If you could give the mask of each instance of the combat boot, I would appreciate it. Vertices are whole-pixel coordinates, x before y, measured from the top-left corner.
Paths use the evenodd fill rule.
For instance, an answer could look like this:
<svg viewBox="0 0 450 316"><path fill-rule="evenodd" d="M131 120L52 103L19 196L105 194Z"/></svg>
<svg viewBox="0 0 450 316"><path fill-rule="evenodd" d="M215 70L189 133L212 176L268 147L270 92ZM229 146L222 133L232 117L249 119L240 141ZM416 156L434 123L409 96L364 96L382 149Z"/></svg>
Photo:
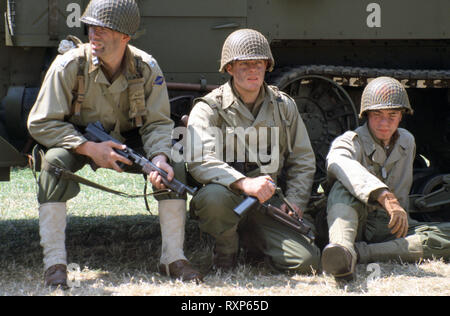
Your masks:
<svg viewBox="0 0 450 316"><path fill-rule="evenodd" d="M63 288L67 288L67 269L66 265L61 264L57 264L50 267L45 271L44 276L44 282L45 286L55 287L59 286Z"/></svg>
<svg viewBox="0 0 450 316"><path fill-rule="evenodd" d="M354 249L354 243L356 238L358 225L358 214L354 209L347 205L340 203L336 203L329 208L327 212L327 219L329 227L329 236L330 242L323 250L321 259L322 265L322 269L327 273L332 275L338 280L349 281L355 279L355 267L357 259L356 251Z"/></svg>
<svg viewBox="0 0 450 316"><path fill-rule="evenodd" d="M337 244L328 244L324 249L322 253L322 268L325 272L334 276L336 280L351 281L355 279L355 274L356 256L352 254L349 250L342 246Z"/></svg>
<svg viewBox="0 0 450 316"><path fill-rule="evenodd" d="M189 281L193 280L200 283L203 279L202 274L191 266L185 256L183 250L185 234L186 208L186 201L181 199L171 199L169 200L162 200L158 202L159 215L160 221L162 240L162 246L159 271L175 279L180 279L184 281Z"/></svg>

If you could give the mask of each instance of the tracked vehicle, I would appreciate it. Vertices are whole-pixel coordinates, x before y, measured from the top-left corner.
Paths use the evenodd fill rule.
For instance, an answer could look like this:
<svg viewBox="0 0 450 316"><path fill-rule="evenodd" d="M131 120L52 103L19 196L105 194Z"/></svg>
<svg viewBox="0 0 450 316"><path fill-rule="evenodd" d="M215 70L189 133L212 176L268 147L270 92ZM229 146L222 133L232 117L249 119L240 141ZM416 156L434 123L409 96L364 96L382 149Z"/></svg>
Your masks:
<svg viewBox="0 0 450 316"><path fill-rule="evenodd" d="M420 1L416 0L346 0L302 1L280 0L275 1L241 0L162 0L137 1L142 14L141 27L132 43L156 57L165 75L171 97L172 113L175 122L189 112L194 98L204 94L227 80L227 76L218 72L221 46L229 33L240 28L252 28L261 32L268 38L276 62L274 71L268 75L267 81L290 94L296 101L308 129L317 160L316 185L325 179L324 160L331 142L338 135L361 124L357 116L362 90L370 79L380 76L391 76L401 81L407 89L415 115L405 119L402 125L414 134L417 144L417 155L411 200L417 216L423 219L430 214L439 219L449 220L450 189L450 3L445 0ZM79 19L89 1L53 0L0 0L0 11L5 15L1 30L0 63L0 180L8 180L11 166L26 164L25 154L30 151L33 142L28 137L25 126L26 117L36 97L43 75L57 53L57 46L69 33L87 41L86 29Z"/></svg>

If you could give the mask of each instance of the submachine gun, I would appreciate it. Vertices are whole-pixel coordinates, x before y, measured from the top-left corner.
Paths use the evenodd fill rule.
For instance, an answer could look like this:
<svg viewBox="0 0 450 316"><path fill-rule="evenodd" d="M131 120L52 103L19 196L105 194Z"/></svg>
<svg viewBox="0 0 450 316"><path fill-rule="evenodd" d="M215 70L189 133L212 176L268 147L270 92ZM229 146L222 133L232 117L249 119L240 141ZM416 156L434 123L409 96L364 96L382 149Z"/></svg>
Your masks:
<svg viewBox="0 0 450 316"><path fill-rule="evenodd" d="M147 175L156 170L161 176L163 182L167 188L181 196L186 192L187 192L193 195L197 189L186 185L174 178L170 183L167 179L167 172L158 167L149 160L129 147L123 150L114 149L118 154L126 158L132 162L134 167L136 165L141 172ZM84 137L90 141L97 142L112 141L121 145L122 143L107 133L104 129L101 123L98 121L94 123L89 123L85 129ZM123 168L126 165L119 162L119 167Z"/></svg>

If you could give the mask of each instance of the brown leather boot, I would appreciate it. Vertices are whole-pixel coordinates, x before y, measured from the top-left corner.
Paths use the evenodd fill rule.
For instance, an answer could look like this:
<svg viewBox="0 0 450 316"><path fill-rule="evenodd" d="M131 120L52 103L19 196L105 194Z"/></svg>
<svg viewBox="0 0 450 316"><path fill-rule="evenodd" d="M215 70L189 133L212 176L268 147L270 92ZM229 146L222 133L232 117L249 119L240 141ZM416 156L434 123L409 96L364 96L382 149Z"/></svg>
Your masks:
<svg viewBox="0 0 450 316"><path fill-rule="evenodd" d="M351 281L355 279L355 270L356 258L354 258L349 250L342 246L337 244L328 244L324 249L322 253L322 267L325 272L334 276L336 280L341 281Z"/></svg>
<svg viewBox="0 0 450 316"><path fill-rule="evenodd" d="M160 264L159 269L162 274L169 276L174 279L180 279L183 281L195 281L198 283L203 281L203 275L198 271L193 268L187 260L182 259L176 261L169 264Z"/></svg>
<svg viewBox="0 0 450 316"><path fill-rule="evenodd" d="M45 271L44 276L44 282L45 286L55 287L59 286L63 288L67 288L67 269L66 265L61 264L57 264L50 267Z"/></svg>

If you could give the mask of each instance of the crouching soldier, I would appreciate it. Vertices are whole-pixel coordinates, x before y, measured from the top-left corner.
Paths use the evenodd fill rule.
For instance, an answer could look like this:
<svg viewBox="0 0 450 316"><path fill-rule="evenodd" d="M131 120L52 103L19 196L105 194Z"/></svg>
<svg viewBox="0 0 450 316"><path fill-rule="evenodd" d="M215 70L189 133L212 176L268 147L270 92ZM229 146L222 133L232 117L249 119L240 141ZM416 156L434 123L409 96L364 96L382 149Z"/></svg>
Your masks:
<svg viewBox="0 0 450 316"><path fill-rule="evenodd" d="M140 18L139 9L134 0L92 0L80 20L89 26L89 44L84 44L56 58L47 73L37 99L29 115L28 126L31 135L41 144L49 148L45 155L45 163L40 175L38 197L40 234L44 255L45 284L52 286L66 286L67 274L67 257L65 245L66 202L77 195L80 189L78 183L59 176L48 165L75 172L91 161L99 167L108 168L123 172L117 163L132 164L129 160L117 154L113 149L124 149L123 145L112 142L95 143L87 140L76 127L85 127L88 123L100 121L106 130L120 139L133 130L138 137L145 152L151 161L169 174L169 181L174 177L174 169L170 164L171 133L173 126L170 116L170 108L166 86L163 75L155 59L148 54L128 44L130 37L138 30ZM190 266L183 253L186 207L185 199L166 194L158 203L162 236L161 270L173 277L185 280L201 279L201 275ZM157 189L164 187L158 174L154 171L148 178Z"/></svg>
<svg viewBox="0 0 450 316"><path fill-rule="evenodd" d="M414 262L422 258L442 257L448 259L450 255L450 223L419 223L408 216L408 197L413 179L413 163L416 149L414 137L406 130L398 127L403 115L413 113L406 91L399 81L388 77L380 77L370 82L362 93L360 117L367 117L367 123L353 131L349 131L335 139L327 157L327 170L329 179L334 182L328 197L327 216L330 243L324 248L322 255L322 264L323 270L338 279L350 279L354 278L355 264L394 260L405 262Z"/></svg>
<svg viewBox="0 0 450 316"><path fill-rule="evenodd" d="M315 159L306 129L294 100L284 93L264 82L265 72L274 68L274 62L268 41L262 34L254 30L244 29L234 32L227 38L223 46L220 71L228 73L232 77L229 81L197 102L190 114L188 126L193 135L199 137L199 147L191 150L200 150L202 156L188 163L189 171L196 180L204 185L192 199L191 206L199 218L200 229L215 238L215 245L213 257L213 267L219 269L231 269L236 266L238 253L241 247L245 248L253 257L264 258L269 265L278 270L293 270L306 273L318 268L320 257L318 248L312 244L310 239L295 232L264 214L254 210L242 219L232 210L244 200L243 194L255 197L262 203L268 201L286 211L287 205L274 195L275 184L283 170L286 184L284 190L285 196L300 217L309 199L315 170ZM244 131L254 129L257 133L264 128L268 133L264 140L260 137L254 143L246 142L250 135L239 135ZM254 154L269 151L272 158L269 168L258 160L262 157L253 156L254 160L248 157L252 153L251 147ZM248 155L240 161L238 152L245 151ZM270 137L277 129L278 137ZM237 140L230 145L229 139Z"/></svg>

